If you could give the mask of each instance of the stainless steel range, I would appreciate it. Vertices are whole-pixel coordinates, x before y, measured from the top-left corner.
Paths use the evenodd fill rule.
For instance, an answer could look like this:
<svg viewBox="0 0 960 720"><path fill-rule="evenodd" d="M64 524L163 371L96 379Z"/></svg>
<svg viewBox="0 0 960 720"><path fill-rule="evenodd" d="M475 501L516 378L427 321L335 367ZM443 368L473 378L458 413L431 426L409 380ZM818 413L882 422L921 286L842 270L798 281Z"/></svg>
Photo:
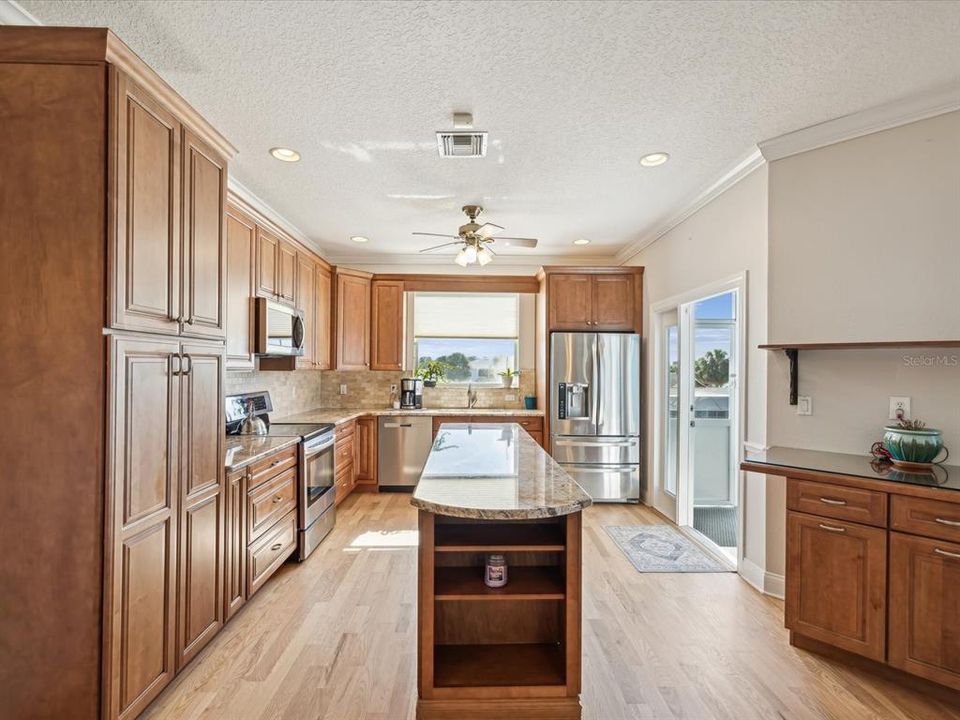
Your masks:
<svg viewBox="0 0 960 720"><path fill-rule="evenodd" d="M335 526L334 485L335 474L334 425L317 423L294 423L270 422L269 413L273 411L272 403L268 392L263 391L247 394L226 396L227 434L238 434L249 413L263 420L266 427L266 434L279 437L299 437L298 508L298 557L301 562L313 551Z"/></svg>

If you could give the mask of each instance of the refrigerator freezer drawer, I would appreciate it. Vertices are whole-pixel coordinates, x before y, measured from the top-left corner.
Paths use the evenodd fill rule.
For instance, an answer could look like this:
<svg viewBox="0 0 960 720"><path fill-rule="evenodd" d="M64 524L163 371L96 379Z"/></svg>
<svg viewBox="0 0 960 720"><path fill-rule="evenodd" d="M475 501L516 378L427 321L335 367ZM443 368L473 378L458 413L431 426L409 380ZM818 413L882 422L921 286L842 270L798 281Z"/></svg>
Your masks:
<svg viewBox="0 0 960 720"><path fill-rule="evenodd" d="M640 437L602 437L580 436L552 436L551 454L558 463L631 465L640 463Z"/></svg>
<svg viewBox="0 0 960 720"><path fill-rule="evenodd" d="M640 469L638 465L615 466L611 465L602 466L598 465L573 465L560 463L563 468L591 497L596 502L639 502L640 492Z"/></svg>

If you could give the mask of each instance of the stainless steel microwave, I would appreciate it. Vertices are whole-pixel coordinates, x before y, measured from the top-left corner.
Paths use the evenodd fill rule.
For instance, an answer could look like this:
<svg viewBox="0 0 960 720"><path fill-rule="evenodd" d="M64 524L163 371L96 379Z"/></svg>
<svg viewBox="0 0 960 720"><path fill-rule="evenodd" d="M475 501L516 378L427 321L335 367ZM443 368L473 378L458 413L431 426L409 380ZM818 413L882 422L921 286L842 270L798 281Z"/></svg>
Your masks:
<svg viewBox="0 0 960 720"><path fill-rule="evenodd" d="M273 356L299 356L304 354L304 320L302 311L267 298L256 298L256 336L255 351L258 355Z"/></svg>

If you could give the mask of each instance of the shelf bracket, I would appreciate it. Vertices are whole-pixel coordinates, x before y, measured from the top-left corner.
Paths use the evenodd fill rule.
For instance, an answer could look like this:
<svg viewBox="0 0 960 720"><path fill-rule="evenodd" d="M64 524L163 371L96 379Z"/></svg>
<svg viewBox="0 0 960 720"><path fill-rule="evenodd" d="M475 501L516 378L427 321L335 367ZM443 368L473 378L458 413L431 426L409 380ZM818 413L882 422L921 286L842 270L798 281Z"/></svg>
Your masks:
<svg viewBox="0 0 960 720"><path fill-rule="evenodd" d="M794 348L786 348L785 351L790 363L790 385L789 404L794 406L798 404L798 349Z"/></svg>

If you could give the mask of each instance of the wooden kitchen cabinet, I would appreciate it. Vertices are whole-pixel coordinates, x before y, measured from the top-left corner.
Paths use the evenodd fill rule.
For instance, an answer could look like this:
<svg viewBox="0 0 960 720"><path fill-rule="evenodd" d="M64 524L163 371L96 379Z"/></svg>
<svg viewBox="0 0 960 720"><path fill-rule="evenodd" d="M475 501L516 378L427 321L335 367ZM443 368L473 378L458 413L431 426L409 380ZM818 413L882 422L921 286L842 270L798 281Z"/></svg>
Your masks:
<svg viewBox="0 0 960 720"><path fill-rule="evenodd" d="M297 251L295 246L280 238L277 249L277 264L279 275L277 283L278 287L278 299L291 305L295 304L297 288Z"/></svg>
<svg viewBox="0 0 960 720"><path fill-rule="evenodd" d="M370 356L370 370L402 370L404 353L404 286L402 281L384 280L373 280L371 284Z"/></svg>
<svg viewBox="0 0 960 720"><path fill-rule="evenodd" d="M303 369L314 369L315 365L317 308L315 299L316 289L316 265L310 256L300 252L297 257L296 286L296 307L304 313L304 354L296 359L297 367Z"/></svg>
<svg viewBox="0 0 960 720"><path fill-rule="evenodd" d="M258 226L257 231L257 286L256 291L258 296L276 299L279 294L279 265L278 261L280 240L264 228Z"/></svg>
<svg viewBox="0 0 960 720"><path fill-rule="evenodd" d="M446 423L455 424L515 423L519 425L543 448L543 432L544 418L540 416L523 415L519 416L487 415L464 415L460 416L448 415L438 415L433 417L433 434L435 438L441 426Z"/></svg>
<svg viewBox="0 0 960 720"><path fill-rule="evenodd" d="M179 586L178 610L179 614L178 667L182 667L192 659L223 626L224 515L223 346L217 345L183 344L181 348L181 400L180 493Z"/></svg>
<svg viewBox="0 0 960 720"><path fill-rule="evenodd" d="M548 331L576 331L641 332L642 325L641 301L643 268L579 268L575 271L565 268L550 267L542 269L545 280L547 323Z"/></svg>
<svg viewBox="0 0 960 720"><path fill-rule="evenodd" d="M226 222L226 254L227 258L225 311L226 315L226 369L248 371L255 369L254 338L254 315L253 299L257 292L256 262L257 252L257 232L255 220L231 205L227 205Z"/></svg>
<svg viewBox="0 0 960 720"><path fill-rule="evenodd" d="M895 667L956 689L960 691L960 544L895 532L890 532L890 582L889 663ZM953 514L958 515L960 506L953 505Z"/></svg>
<svg viewBox="0 0 960 720"><path fill-rule="evenodd" d="M374 417L361 417L356 422L356 438L355 442L356 454L355 460L356 468L356 485L373 489L377 488L378 419Z"/></svg>
<svg viewBox="0 0 960 720"><path fill-rule="evenodd" d="M116 170L112 178L116 199L116 222L112 246L111 327L176 335L180 332L182 315L181 232L181 154L182 127L176 116L149 93L120 71L110 72L110 84L116 147Z"/></svg>
<svg viewBox="0 0 960 720"><path fill-rule="evenodd" d="M233 617L246 601L246 587L245 560L246 544L245 540L247 493L247 473L245 468L227 474L225 489L225 527L224 531L225 545L224 561L225 569L225 586L224 623Z"/></svg>
<svg viewBox="0 0 960 720"><path fill-rule="evenodd" d="M353 490L357 482L357 464L356 431L357 425L356 421L349 421L336 426L336 433L335 447L335 479L334 488L336 505L341 504Z"/></svg>
<svg viewBox="0 0 960 720"><path fill-rule="evenodd" d="M886 530L828 518L787 511L786 625L791 631L878 661L885 660L886 610L886 575L887 547Z"/></svg>
<svg viewBox="0 0 960 720"><path fill-rule="evenodd" d="M334 341L335 369L344 370L363 370L369 368L370 332L370 306L371 274L337 267L335 274L335 325L336 329Z"/></svg>
<svg viewBox="0 0 960 720"><path fill-rule="evenodd" d="M227 188L227 166L225 161L193 132L185 128L183 132L183 262L184 274L183 285L184 319L183 334L221 340L226 336L225 308L225 295L226 255L224 226Z"/></svg>
<svg viewBox="0 0 960 720"><path fill-rule="evenodd" d="M317 265L315 276L316 283L315 290L315 310L314 361L317 369L330 369L332 365L331 353L332 343L333 290L332 283L332 273L327 266Z"/></svg>

